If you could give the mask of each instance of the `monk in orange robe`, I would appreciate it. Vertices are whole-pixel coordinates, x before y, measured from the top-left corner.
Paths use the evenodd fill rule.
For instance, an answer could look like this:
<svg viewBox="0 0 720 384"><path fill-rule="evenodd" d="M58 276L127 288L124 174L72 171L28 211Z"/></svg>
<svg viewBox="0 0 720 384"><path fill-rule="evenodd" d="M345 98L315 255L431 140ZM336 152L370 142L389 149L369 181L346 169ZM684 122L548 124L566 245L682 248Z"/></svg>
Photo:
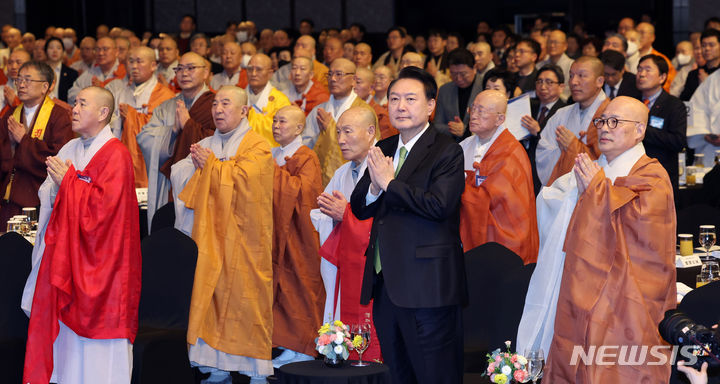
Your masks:
<svg viewBox="0 0 720 384"><path fill-rule="evenodd" d="M326 86L324 87L313 78L313 69L314 67L313 60L308 57L296 55L291 62L290 81L293 85L285 92L290 102L295 104L301 108L306 116L318 105L327 101L330 96Z"/></svg>
<svg viewBox="0 0 720 384"><path fill-rule="evenodd" d="M578 345L586 354L592 347L609 346L626 346L634 360L641 348L664 344L657 330L665 311L676 306L675 269L674 265L676 220L672 188L668 175L658 161L647 156L642 145L649 110L640 101L627 97L616 97L608 106L596 123L599 135L598 146L602 155L595 164L586 153L579 155L573 170L577 182L578 200L569 223L564 246L565 258L555 320L554 331L543 380L552 383L666 383L670 374L670 364L653 365L659 358L650 354L637 365L618 364L618 359L624 359L622 348L611 349L618 354L603 358L607 365L596 365L597 356L588 364L576 358L577 364L571 365L573 351ZM663 355L669 359L669 346Z"/></svg>
<svg viewBox="0 0 720 384"><path fill-rule="evenodd" d="M272 361L276 367L295 361L313 360L316 354L314 341L317 336L318 325L322 323L325 292L320 273L319 238L310 218L310 210L318 207L317 197L322 191L321 169L317 155L302 143L300 135L304 129L305 115L299 107L294 105L281 108L273 118L273 137L281 145L271 149L276 163L273 196L273 300L273 344L286 349L284 353Z"/></svg>
<svg viewBox="0 0 720 384"><path fill-rule="evenodd" d="M230 380L230 371L237 371L251 377L252 382L264 382L264 378L272 374L273 290L272 258L273 200L272 192L275 167L269 144L263 137L251 130L247 120L247 95L245 91L233 86L224 86L215 96L212 109L216 132L191 147L190 155L172 166L171 178L176 214L175 227L192 237L198 245L198 258L192 295L187 338L190 363L204 373L210 373L212 381Z"/></svg>
<svg viewBox="0 0 720 384"><path fill-rule="evenodd" d="M461 142L465 159L466 186L461 199L462 203L460 214L460 234L464 249L469 250L488 242L496 242L513 251L522 258L525 264L534 263L537 259L539 243L534 190L529 159L523 147L508 130L503 127L507 105L507 99L503 93L492 90L486 90L477 95L470 109L470 118L469 129L474 134Z"/></svg>
<svg viewBox="0 0 720 384"><path fill-rule="evenodd" d="M120 137L122 142L130 151L135 172L135 182L136 188L146 188L148 184L148 175L144 158L137 141L136 136L149 121L155 108L165 101L174 97L175 93L156 79L155 72L157 66L153 50L147 47L137 47L130 51L127 62L130 73L130 85L123 80L116 80L110 83L106 88L112 92L116 100L119 117L114 122L111 126L115 135Z"/></svg>

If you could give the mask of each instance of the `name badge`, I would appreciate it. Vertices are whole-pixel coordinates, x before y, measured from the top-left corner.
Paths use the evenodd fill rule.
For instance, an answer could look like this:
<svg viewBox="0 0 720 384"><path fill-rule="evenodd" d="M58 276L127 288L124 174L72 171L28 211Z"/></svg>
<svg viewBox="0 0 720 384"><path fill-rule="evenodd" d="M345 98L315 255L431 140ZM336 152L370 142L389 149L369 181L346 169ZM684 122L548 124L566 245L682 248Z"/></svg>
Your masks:
<svg viewBox="0 0 720 384"><path fill-rule="evenodd" d="M478 187L484 182L487 177L488 176L482 176L478 173L480 172L476 170L475 175L475 186Z"/></svg>
<svg viewBox="0 0 720 384"><path fill-rule="evenodd" d="M221 157L217 159L220 161L223 162L229 160L225 157Z"/></svg>
<svg viewBox="0 0 720 384"><path fill-rule="evenodd" d="M657 116L650 116L650 123L649 125L658 129L662 129L664 124L664 119Z"/></svg>
<svg viewBox="0 0 720 384"><path fill-rule="evenodd" d="M92 180L91 179L89 176L85 176L85 175L78 174L77 176L79 180L83 181L87 183L91 183Z"/></svg>

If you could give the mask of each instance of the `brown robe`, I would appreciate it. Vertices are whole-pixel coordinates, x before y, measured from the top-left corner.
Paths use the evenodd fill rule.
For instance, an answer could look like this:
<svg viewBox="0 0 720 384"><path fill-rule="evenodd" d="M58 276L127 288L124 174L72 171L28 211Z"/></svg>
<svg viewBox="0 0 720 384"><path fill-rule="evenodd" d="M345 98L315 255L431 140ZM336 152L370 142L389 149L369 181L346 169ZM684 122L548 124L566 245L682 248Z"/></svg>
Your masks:
<svg viewBox="0 0 720 384"><path fill-rule="evenodd" d="M171 172L171 166L189 155L191 145L198 142L204 138L210 136L214 133L215 128L211 110L215 94L211 91L207 91L196 100L188 112L190 117L176 136L173 154L165 163L160 166L159 171L166 176L169 181Z"/></svg>
<svg viewBox="0 0 720 384"><path fill-rule="evenodd" d="M310 210L317 208L317 197L322 193L321 171L317 155L306 146L301 146L292 157L286 158L286 164L281 167L275 166L273 197L273 324L273 344L312 356L316 354L314 340L317 336L317 329L322 322L325 297L325 290L320 273L319 238L310 218Z"/></svg>
<svg viewBox="0 0 720 384"><path fill-rule="evenodd" d="M611 365L585 365L579 359L577 365L570 365L573 347L580 346L587 352L590 346L638 346L655 346L664 344L657 330L666 310L676 307L675 265L675 241L676 221L672 188L666 170L655 160L644 155L635 163L627 177L618 177L613 185L602 169L596 174L585 192L580 196L568 227L564 248L566 254L555 322L554 335L547 361L547 366L543 381L555 384L570 383L666 383L670 374L670 365L648 365L647 362L659 360L648 352L646 361L641 365L619 365L617 359L605 359L616 363ZM616 347L612 352L621 354Z"/></svg>
<svg viewBox="0 0 720 384"><path fill-rule="evenodd" d="M577 138L574 139L567 150L561 151L561 155L556 164L546 185L550 185L559 177L571 171L573 167L578 154L583 153L587 153L592 160L596 160L601 155L598 146L598 135L597 130L592 121L601 116L604 110L610 102L610 98L606 98L598 107L586 131L586 142L589 144L585 144Z"/></svg>
<svg viewBox="0 0 720 384"><path fill-rule="evenodd" d="M55 156L62 146L73 138L70 117L66 110L56 104L52 109L42 139L32 138L31 134L33 127L29 127L29 131L12 151L8 127L8 119L13 115L12 110L0 119L0 197L3 207L11 205L17 207L35 207L39 205L38 192L40 186L47 176L47 168L45 161L48 156ZM8 202L3 201L5 196L11 176L14 172ZM0 217L0 225L4 228L7 218ZM42 106L38 106L38 112Z"/></svg>
<svg viewBox="0 0 720 384"><path fill-rule="evenodd" d="M385 139L391 136L398 134L398 131L394 128L390 122L387 106L382 106L376 102L372 98L369 104L374 110L378 120L378 128L380 132L381 139Z"/></svg>

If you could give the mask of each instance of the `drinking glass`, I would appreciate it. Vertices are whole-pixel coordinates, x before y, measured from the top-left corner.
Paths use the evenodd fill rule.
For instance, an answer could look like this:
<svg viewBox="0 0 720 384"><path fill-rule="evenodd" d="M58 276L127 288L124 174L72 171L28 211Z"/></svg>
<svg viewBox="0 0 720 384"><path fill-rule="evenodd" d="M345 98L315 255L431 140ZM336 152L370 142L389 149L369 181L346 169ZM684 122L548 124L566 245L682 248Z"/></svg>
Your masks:
<svg viewBox="0 0 720 384"><path fill-rule="evenodd" d="M709 251L716 242L715 225L701 225L699 232L699 243L705 248L706 252L706 256L709 260Z"/></svg>
<svg viewBox="0 0 720 384"><path fill-rule="evenodd" d="M544 354L542 349L537 350L525 350L525 356L527 360L527 365L528 379L532 380L533 384L536 384L537 380L542 377L544 366Z"/></svg>
<svg viewBox="0 0 720 384"><path fill-rule="evenodd" d="M707 261L702 264L701 270L701 276L707 281L711 281L720 280L720 265L715 261Z"/></svg>
<svg viewBox="0 0 720 384"><path fill-rule="evenodd" d="M368 347L370 342L371 337L370 332L370 325L366 323L362 323L360 324L353 324L351 327L351 334L353 341L355 338L355 336L360 336L362 341L360 345L356 348L355 348L358 353L359 357L359 361L350 365L360 367L367 366L368 364L362 362L362 355Z"/></svg>

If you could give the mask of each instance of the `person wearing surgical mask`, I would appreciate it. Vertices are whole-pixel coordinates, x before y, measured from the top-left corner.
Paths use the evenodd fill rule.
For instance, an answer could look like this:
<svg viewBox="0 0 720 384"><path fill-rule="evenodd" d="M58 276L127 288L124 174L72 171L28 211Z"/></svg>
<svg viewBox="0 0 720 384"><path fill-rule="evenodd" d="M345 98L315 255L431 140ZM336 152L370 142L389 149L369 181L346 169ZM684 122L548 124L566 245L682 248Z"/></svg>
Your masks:
<svg viewBox="0 0 720 384"><path fill-rule="evenodd" d="M241 65L242 69L247 67L251 57L257 53L257 49L254 44L253 44L249 42L245 42L241 44L241 52L242 54Z"/></svg>
<svg viewBox="0 0 720 384"><path fill-rule="evenodd" d="M63 28L62 44L65 51L65 56L64 63L66 66L70 66L77 61L82 59L80 51L76 45L77 41L77 36L75 30L71 28Z"/></svg>
<svg viewBox="0 0 720 384"><path fill-rule="evenodd" d="M713 29L707 29L702 34L700 38L700 43L702 56L705 61L705 65L701 66L689 72L684 86L679 98L684 101L689 101L697 88L707 77L720 67L720 31Z"/></svg>
<svg viewBox="0 0 720 384"><path fill-rule="evenodd" d="M627 40L626 58L627 58L626 64L626 68L630 73L637 74L637 65L640 58L638 41L639 39L639 34L636 30L632 29L625 32L625 37Z"/></svg>
<svg viewBox="0 0 720 384"><path fill-rule="evenodd" d="M674 67L678 70L688 65L693 63L693 46L691 42L686 40L678 43L676 47L676 55L671 61Z"/></svg>

